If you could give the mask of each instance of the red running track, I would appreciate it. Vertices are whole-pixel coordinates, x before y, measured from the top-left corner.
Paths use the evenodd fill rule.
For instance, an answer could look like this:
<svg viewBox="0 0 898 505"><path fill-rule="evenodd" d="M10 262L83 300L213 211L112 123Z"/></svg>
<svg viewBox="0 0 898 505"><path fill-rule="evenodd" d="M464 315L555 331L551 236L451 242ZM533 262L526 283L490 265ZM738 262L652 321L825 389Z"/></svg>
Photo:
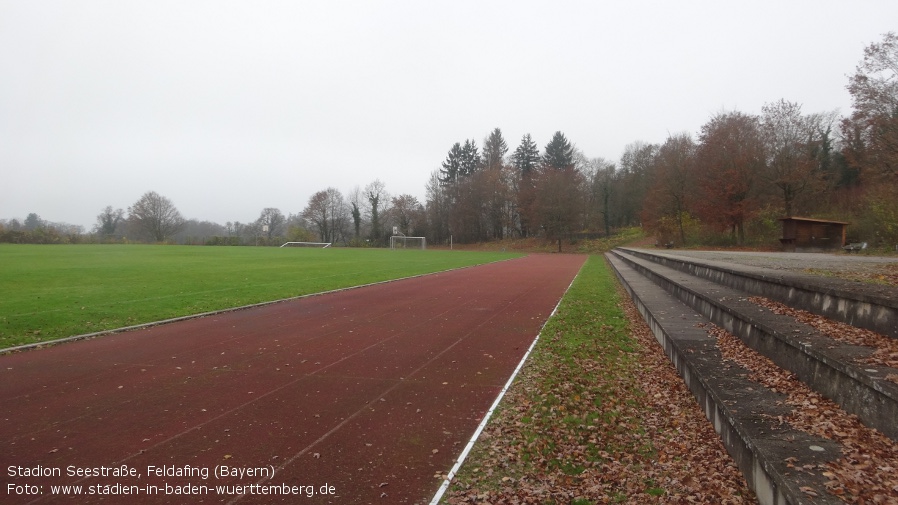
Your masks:
<svg viewBox="0 0 898 505"><path fill-rule="evenodd" d="M482 419L586 258L569 255L532 255L519 259L306 298L0 357L0 467L4 476L1 503L427 503ZM52 495L55 485L82 486L80 497Z"/></svg>

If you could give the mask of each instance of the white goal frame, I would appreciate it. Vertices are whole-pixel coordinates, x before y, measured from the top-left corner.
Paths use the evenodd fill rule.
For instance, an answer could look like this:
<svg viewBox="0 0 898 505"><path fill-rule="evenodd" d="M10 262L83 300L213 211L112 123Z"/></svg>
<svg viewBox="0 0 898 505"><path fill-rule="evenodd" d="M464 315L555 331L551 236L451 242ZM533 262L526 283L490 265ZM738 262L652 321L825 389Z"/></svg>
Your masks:
<svg viewBox="0 0 898 505"><path fill-rule="evenodd" d="M330 247L333 243L315 242L287 242L279 246L282 248L291 245L297 245L301 247L309 247L326 248Z"/></svg>
<svg viewBox="0 0 898 505"><path fill-rule="evenodd" d="M426 237L416 237L400 235L394 235L390 237L390 246L391 250L399 249L412 248L426 250ZM419 245L409 245L410 241L412 244L416 243Z"/></svg>

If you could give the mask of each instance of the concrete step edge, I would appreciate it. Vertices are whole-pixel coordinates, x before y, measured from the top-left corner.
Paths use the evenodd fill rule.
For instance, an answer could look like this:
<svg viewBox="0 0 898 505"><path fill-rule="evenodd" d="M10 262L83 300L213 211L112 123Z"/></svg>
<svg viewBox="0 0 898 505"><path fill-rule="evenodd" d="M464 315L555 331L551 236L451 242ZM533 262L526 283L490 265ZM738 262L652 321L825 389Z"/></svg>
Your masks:
<svg viewBox="0 0 898 505"><path fill-rule="evenodd" d="M769 358L779 366L794 373L811 388L837 403L846 411L857 415L866 425L877 429L893 439L898 441L898 426L893 422L898 416L898 385L885 380L885 372L875 377L863 367L836 357L836 352L818 345L809 345L809 341L818 341L824 337L808 338L807 332L796 335L785 330L783 323L751 315L732 301L740 293L724 288L726 302L707 294L707 289L692 289L684 279L675 279L670 268L618 251L613 251L614 255L666 291L670 293L715 324L734 334L753 349ZM673 268L681 277L691 275ZM792 323L796 326L805 326L800 323Z"/></svg>
<svg viewBox="0 0 898 505"><path fill-rule="evenodd" d="M773 420L782 413L775 409L782 396L733 373L728 377L714 371L723 369L720 356L712 337L696 324L708 320L647 279L620 259L609 253L606 257L658 341L716 430L728 452L734 460L762 505L777 505L811 503L826 504L842 502L826 492L825 481L820 475L791 471L790 466L801 466L838 458L841 448L833 442L782 426ZM767 412L744 407L745 405L775 407ZM813 489L818 496L811 501L803 489Z"/></svg>
<svg viewBox="0 0 898 505"><path fill-rule="evenodd" d="M898 300L857 290L858 283L836 279L822 280L811 276L741 265L723 265L718 262L652 252L647 250L627 248L617 250L740 290L753 295L763 296L828 318L871 330L893 338L898 338Z"/></svg>

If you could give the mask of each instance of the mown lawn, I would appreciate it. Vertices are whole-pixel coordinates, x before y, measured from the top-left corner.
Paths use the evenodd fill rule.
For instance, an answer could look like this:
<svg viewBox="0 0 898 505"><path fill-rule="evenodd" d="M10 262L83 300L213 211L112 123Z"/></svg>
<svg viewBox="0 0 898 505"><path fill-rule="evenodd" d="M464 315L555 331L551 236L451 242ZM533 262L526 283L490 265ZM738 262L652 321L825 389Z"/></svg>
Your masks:
<svg viewBox="0 0 898 505"><path fill-rule="evenodd" d="M65 246L0 244L0 348L122 327L175 317L234 307L512 258L519 255L499 252L422 251L394 251L382 249L325 249L120 245L81 245Z"/></svg>

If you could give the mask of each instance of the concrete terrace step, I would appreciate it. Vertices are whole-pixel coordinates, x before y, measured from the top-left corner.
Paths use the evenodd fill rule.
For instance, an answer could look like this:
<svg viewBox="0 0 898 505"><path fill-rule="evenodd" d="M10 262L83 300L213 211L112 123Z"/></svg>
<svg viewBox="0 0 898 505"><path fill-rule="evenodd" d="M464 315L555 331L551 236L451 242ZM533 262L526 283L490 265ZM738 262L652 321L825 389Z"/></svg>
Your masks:
<svg viewBox="0 0 898 505"><path fill-rule="evenodd" d="M617 249L614 254L634 269L714 323L740 338L748 346L767 357L782 368L794 373L800 380L824 396L838 403L843 410L857 415L866 425L877 429L894 440L898 439L898 385L884 378L890 373L898 373L896 369L856 364L855 359L872 353L873 349L844 343L821 334L815 329L788 316L774 314L767 309L748 301L746 293L648 260Z"/></svg>
<svg viewBox="0 0 898 505"><path fill-rule="evenodd" d="M898 338L898 290L894 287L859 283L836 278L825 278L793 272L683 256L668 252L659 252L637 249L622 248L618 250L743 291L752 295L763 296L791 306L876 332L894 338Z"/></svg>
<svg viewBox="0 0 898 505"><path fill-rule="evenodd" d="M795 471L795 467L815 464L839 457L840 449L836 443L792 428L778 421L776 417L787 415L789 408L783 405L784 395L765 388L747 378L749 371L733 364L725 365L715 340L702 325L710 321L633 268L618 256L608 253L606 257L671 361L719 434L724 445L737 464L762 505L775 505L809 503L808 496L802 489L815 489L818 495L813 502L819 504L843 503L825 492L825 479L821 475Z"/></svg>

